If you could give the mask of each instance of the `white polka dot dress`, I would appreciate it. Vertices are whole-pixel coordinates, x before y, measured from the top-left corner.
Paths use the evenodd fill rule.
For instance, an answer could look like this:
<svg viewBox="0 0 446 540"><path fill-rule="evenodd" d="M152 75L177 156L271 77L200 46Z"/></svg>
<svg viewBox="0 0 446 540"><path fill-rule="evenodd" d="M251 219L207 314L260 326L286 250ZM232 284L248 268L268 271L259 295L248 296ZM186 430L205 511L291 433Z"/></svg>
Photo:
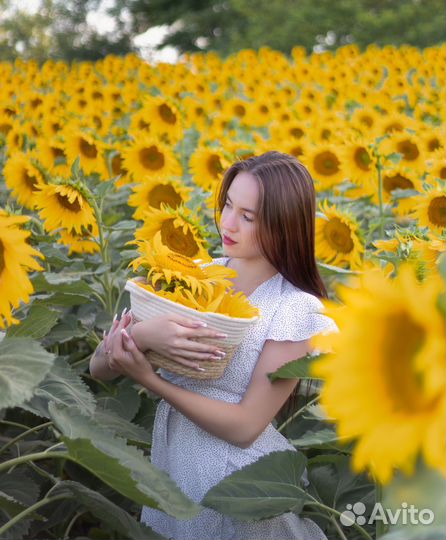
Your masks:
<svg viewBox="0 0 446 540"><path fill-rule="evenodd" d="M261 318L248 332L232 358L222 377L216 380L198 380L161 370L161 376L175 384L208 397L234 403L240 402L249 384L251 376L266 339L281 341L302 341L319 332L336 330L335 322L320 313L322 305L318 298L295 287L280 275L276 274L257 288L249 297L250 302L260 308ZM295 450L288 440L270 424L249 448L243 449L229 443L203 430L162 399L156 411L152 441L152 464L167 472L185 494L198 503L202 500L207 491L228 475L273 451ZM143 507L141 520L167 538L177 540L326 540L325 535L312 520L300 518L291 512L269 520L246 522L237 521L206 508L191 520L177 520L156 509ZM229 258L214 259L214 264L226 264Z"/></svg>

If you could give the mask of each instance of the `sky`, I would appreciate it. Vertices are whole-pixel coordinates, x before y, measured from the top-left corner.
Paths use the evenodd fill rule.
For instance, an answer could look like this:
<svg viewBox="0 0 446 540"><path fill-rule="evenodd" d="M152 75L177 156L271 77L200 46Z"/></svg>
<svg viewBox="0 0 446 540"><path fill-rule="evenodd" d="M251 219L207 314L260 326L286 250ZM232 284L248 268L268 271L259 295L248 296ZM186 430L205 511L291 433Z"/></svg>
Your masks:
<svg viewBox="0 0 446 540"><path fill-rule="evenodd" d="M157 52L152 48L161 42L167 31L167 26L158 26L150 28L146 33L138 35L133 38L133 43L140 51L141 56L145 59L152 62L169 62L173 63L177 61L179 55L176 49L172 47L165 47ZM105 33L113 30L115 21L104 12L108 5L113 4L113 0L102 0L100 10L88 13L87 22L100 33ZM38 11L40 4L40 0L9 0L10 9L18 9L33 13Z"/></svg>

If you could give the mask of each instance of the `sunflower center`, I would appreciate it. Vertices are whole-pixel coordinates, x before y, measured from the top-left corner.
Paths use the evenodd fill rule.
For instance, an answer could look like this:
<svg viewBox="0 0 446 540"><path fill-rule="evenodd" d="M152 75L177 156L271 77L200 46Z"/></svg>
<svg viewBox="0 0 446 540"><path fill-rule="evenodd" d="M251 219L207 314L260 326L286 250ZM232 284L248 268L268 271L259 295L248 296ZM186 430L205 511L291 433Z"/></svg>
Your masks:
<svg viewBox="0 0 446 540"><path fill-rule="evenodd" d="M350 228L338 218L334 217L327 222L324 229L325 238L334 250L344 253L350 253L354 247L353 239L352 241Z"/></svg>
<svg viewBox="0 0 446 540"><path fill-rule="evenodd" d="M65 158L65 155L62 149L55 147L51 146L50 149L54 159L61 158Z"/></svg>
<svg viewBox="0 0 446 540"><path fill-rule="evenodd" d="M389 386L389 395L392 396L394 406L397 412L415 411L419 409L422 393L421 380L414 371L412 364L415 355L425 340L425 330L405 311L393 314L388 320L388 324L382 338L383 368L388 373L383 378ZM397 393L394 388L398 388Z"/></svg>
<svg viewBox="0 0 446 540"><path fill-rule="evenodd" d="M387 125L386 129L385 130L386 133L390 133L394 131L402 131L404 127L400 122L396 122L396 121Z"/></svg>
<svg viewBox="0 0 446 540"><path fill-rule="evenodd" d="M305 130L298 128L293 128L291 129L290 130L290 135L295 138L298 139L302 138Z"/></svg>
<svg viewBox="0 0 446 540"><path fill-rule="evenodd" d="M337 157L333 152L329 151L325 151L317 155L314 160L314 167L318 174L325 176L330 176L336 174L339 170L340 163Z"/></svg>
<svg viewBox="0 0 446 540"><path fill-rule="evenodd" d="M175 125L177 120L177 116L176 115L168 105L164 104L160 105L158 109L160 115L164 122L171 125Z"/></svg>
<svg viewBox="0 0 446 540"><path fill-rule="evenodd" d="M141 164L145 169L154 170L158 170L164 167L165 161L164 155L158 151L158 149L155 145L149 146L151 147L141 149L139 153L139 159Z"/></svg>
<svg viewBox="0 0 446 540"><path fill-rule="evenodd" d="M208 158L207 163L207 167L209 172L214 179L218 179L220 174L223 170L223 168L221 164L220 157L217 155L212 155Z"/></svg>
<svg viewBox="0 0 446 540"><path fill-rule="evenodd" d="M150 206L154 207L159 209L162 203L168 204L171 208L175 208L179 206L182 200L180 195L176 192L173 186L169 184L168 185L158 184L148 193L148 201Z"/></svg>
<svg viewBox="0 0 446 540"><path fill-rule="evenodd" d="M354 160L357 167L364 171L369 171L371 162L372 161L368 152L365 148L361 147L355 150L354 155Z"/></svg>
<svg viewBox="0 0 446 540"><path fill-rule="evenodd" d="M436 149L440 148L441 144L439 139L436 137L434 137L428 141L428 150L431 152L435 151Z"/></svg>
<svg viewBox="0 0 446 540"><path fill-rule="evenodd" d="M9 124L5 123L1 123L0 126L0 133L7 135L12 128L13 127Z"/></svg>
<svg viewBox="0 0 446 540"><path fill-rule="evenodd" d="M432 199L429 205L428 209L428 213L429 221L435 225L441 227L446 227L446 196L440 196Z"/></svg>
<svg viewBox="0 0 446 540"><path fill-rule="evenodd" d="M28 170L24 169L22 173L22 179L23 181L30 190L33 191L35 190L35 187L38 183L38 179L35 175L29 174Z"/></svg>
<svg viewBox="0 0 446 540"><path fill-rule="evenodd" d="M400 141L397 145L397 151L403 155L405 160L410 161L415 161L419 156L419 151L417 145L408 140Z"/></svg>
<svg viewBox="0 0 446 540"><path fill-rule="evenodd" d="M3 243L0 239L0 276L5 266L4 259L4 253L5 249L4 248Z"/></svg>
<svg viewBox="0 0 446 540"><path fill-rule="evenodd" d="M392 176L385 175L383 181L383 187L385 191L389 193L395 189L413 189L414 185L412 181L406 177L405 177L400 174L396 174Z"/></svg>
<svg viewBox="0 0 446 540"><path fill-rule="evenodd" d="M54 134L58 133L62 128L62 125L57 122L55 122L51 124L51 128Z"/></svg>
<svg viewBox="0 0 446 540"><path fill-rule="evenodd" d="M446 167L442 167L440 170L439 175L440 178L444 180L446 179Z"/></svg>
<svg viewBox="0 0 446 540"><path fill-rule="evenodd" d="M368 127L372 127L372 126L374 122L372 117L367 115L363 115L360 119L360 122L363 124Z"/></svg>
<svg viewBox="0 0 446 540"><path fill-rule="evenodd" d="M167 257L170 263L174 263L168 266L175 268L179 267L183 267L181 270L189 271L197 269L195 263L188 257L182 255L178 253L170 252Z"/></svg>
<svg viewBox="0 0 446 540"><path fill-rule="evenodd" d="M122 155L116 155L112 158L111 162L111 166L113 175L116 176L124 174L126 172L123 166L124 159L120 156Z"/></svg>
<svg viewBox="0 0 446 540"><path fill-rule="evenodd" d="M296 145L289 150L290 154L297 158L303 155L303 150L302 146Z"/></svg>
<svg viewBox="0 0 446 540"><path fill-rule="evenodd" d="M174 219L163 221L161 229L161 237L163 244L167 246L170 249L187 257L193 258L198 254L199 248L191 231L188 229L186 233L183 233L183 227L174 227Z"/></svg>
<svg viewBox="0 0 446 540"><path fill-rule="evenodd" d="M244 106L239 104L237 105L235 105L233 109L236 116L241 117L245 116L246 112L246 110Z"/></svg>
<svg viewBox="0 0 446 540"><path fill-rule="evenodd" d="M57 193L56 195L59 203L62 207L70 211L75 213L79 213L81 211L81 207L77 197L71 203L69 200L67 196Z"/></svg>
<svg viewBox="0 0 446 540"><path fill-rule="evenodd" d="M82 155L90 159L95 159L97 156L98 152L96 147L94 144L90 144L89 142L82 138L81 138L79 147Z"/></svg>
<svg viewBox="0 0 446 540"><path fill-rule="evenodd" d="M138 126L140 130L143 130L150 131L150 123L145 122L143 119L140 119L138 122Z"/></svg>

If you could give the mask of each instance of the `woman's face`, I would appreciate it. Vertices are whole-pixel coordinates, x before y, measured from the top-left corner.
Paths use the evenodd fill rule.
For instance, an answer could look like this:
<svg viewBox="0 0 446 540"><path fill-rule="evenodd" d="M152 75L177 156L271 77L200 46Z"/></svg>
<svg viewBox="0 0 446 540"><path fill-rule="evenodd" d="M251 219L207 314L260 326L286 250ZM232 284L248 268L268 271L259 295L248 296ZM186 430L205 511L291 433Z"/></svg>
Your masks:
<svg viewBox="0 0 446 540"><path fill-rule="evenodd" d="M240 258L258 258L261 254L255 236L259 195L259 189L258 182L254 176L247 172L241 172L235 176L228 190L225 205L222 211L220 222L220 229L223 241L223 250L226 256Z"/></svg>

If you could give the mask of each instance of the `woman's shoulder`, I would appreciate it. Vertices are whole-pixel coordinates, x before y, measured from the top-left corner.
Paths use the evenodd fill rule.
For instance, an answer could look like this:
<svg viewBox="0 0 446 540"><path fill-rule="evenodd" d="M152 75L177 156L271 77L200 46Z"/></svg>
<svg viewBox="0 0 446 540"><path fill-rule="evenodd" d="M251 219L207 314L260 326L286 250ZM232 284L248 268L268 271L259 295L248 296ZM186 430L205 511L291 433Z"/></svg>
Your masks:
<svg viewBox="0 0 446 540"><path fill-rule="evenodd" d="M294 285L282 276L281 297L281 302L286 304L299 305L307 308L311 311L319 311L323 309L323 305L320 299L315 295L305 291Z"/></svg>

